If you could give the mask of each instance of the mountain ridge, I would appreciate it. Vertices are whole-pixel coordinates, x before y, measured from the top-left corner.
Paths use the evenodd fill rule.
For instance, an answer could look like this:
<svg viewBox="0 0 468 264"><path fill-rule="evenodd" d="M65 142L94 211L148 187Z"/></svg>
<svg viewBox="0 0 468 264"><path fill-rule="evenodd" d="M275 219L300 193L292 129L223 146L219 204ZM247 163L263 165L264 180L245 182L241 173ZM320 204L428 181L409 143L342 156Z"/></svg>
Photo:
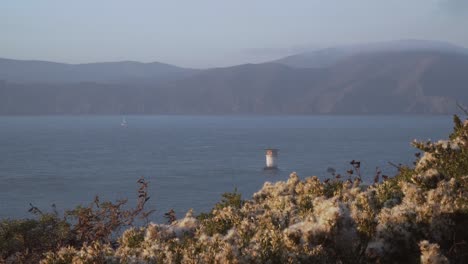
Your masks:
<svg viewBox="0 0 468 264"><path fill-rule="evenodd" d="M173 79L182 76L189 75L198 71L197 69L184 68L160 62L153 62L145 63L133 61L103 62L84 63L76 64L54 62L35 60L17 60L0 58L0 80L19 83L31 83L35 82L46 83L58 83L83 82L90 81L112 83L140 78L153 80L164 79Z"/></svg>
<svg viewBox="0 0 468 264"><path fill-rule="evenodd" d="M315 68L328 67L339 61L351 56L356 55L377 52L402 51L428 51L445 52L461 54L468 54L468 48L455 45L451 43L439 41L434 41L411 39L404 40L400 40L383 42L364 43L358 44L336 46L308 51L284 57L273 61L274 62L283 64L291 67L304 68Z"/></svg>
<svg viewBox="0 0 468 264"><path fill-rule="evenodd" d="M55 114L189 114L200 115L223 114L406 114L449 114L457 112L457 102L468 106L468 55L461 52L425 50L391 50L359 53L345 57L326 67L296 67L279 63L275 61L257 64L246 64L202 70L170 68L165 73L154 76L151 71L134 73L132 78L110 82L101 76L90 80L75 82L13 82L8 80L0 82L0 115ZM127 69L123 67L125 73L132 73L133 68Z"/></svg>

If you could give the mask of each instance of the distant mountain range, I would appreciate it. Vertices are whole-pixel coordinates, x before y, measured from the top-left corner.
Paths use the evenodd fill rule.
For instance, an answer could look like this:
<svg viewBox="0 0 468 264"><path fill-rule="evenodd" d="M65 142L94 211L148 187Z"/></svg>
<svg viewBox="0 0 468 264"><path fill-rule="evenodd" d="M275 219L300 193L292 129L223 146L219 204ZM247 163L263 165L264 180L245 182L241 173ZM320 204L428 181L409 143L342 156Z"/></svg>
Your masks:
<svg viewBox="0 0 468 264"><path fill-rule="evenodd" d="M183 68L167 64L157 62L149 63L144 63L129 61L79 64L70 64L41 61L31 61L4 59L0 58L0 80L4 80L17 83L67 83L90 82L115 83L137 81L151 81L170 80L198 72L199 70Z"/></svg>
<svg viewBox="0 0 468 264"><path fill-rule="evenodd" d="M380 42L350 45L338 46L306 52L285 57L275 61L274 62L283 64L288 66L302 68L318 68L330 66L348 57L359 54L368 53L410 51L431 51L468 54L468 49L445 42L437 41L417 40L413 40L402 40L387 42Z"/></svg>
<svg viewBox="0 0 468 264"><path fill-rule="evenodd" d="M272 62L202 70L182 68L162 63L148 63L126 62L82 64L75 65L47 62L0 59L0 95L0 115L87 114L444 114L457 112L456 102L468 105L468 50L451 44L429 41L407 40L390 42L336 47L294 55Z"/></svg>

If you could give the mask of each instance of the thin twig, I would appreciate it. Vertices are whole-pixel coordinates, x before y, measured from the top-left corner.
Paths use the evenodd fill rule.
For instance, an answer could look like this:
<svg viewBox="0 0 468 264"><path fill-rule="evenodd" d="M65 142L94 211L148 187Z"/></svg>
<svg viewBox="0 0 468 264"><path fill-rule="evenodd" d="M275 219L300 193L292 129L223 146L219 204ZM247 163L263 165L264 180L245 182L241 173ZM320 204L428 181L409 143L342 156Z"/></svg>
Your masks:
<svg viewBox="0 0 468 264"><path fill-rule="evenodd" d="M398 169L399 170L401 170L402 166L401 165L397 165L391 162L388 162L388 164Z"/></svg>
<svg viewBox="0 0 468 264"><path fill-rule="evenodd" d="M464 108L457 100L456 104L459 109L465 113L465 115L468 115L468 109Z"/></svg>

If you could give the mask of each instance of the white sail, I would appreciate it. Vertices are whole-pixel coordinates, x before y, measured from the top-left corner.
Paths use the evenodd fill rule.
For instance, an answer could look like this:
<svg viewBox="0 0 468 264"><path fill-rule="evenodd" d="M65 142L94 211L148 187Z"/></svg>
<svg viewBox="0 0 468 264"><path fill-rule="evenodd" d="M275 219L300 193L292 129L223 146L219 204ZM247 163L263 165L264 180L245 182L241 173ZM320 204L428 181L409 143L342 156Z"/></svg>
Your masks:
<svg viewBox="0 0 468 264"><path fill-rule="evenodd" d="M123 117L122 120L121 125L122 127L126 127L128 124L125 117Z"/></svg>

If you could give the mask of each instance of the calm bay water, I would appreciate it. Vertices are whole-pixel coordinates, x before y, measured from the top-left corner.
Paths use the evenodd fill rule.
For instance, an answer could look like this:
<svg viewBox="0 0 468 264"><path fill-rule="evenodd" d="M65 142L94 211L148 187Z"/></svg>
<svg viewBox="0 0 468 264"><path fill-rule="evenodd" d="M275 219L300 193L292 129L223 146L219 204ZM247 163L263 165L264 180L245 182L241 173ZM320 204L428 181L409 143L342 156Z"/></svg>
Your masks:
<svg viewBox="0 0 468 264"><path fill-rule="evenodd" d="M219 199L222 193L238 189L245 197L249 197L267 181L286 180L290 172L295 171L302 177L316 175L323 179L328 177L327 168L332 167L341 173L349 168L349 161L353 159L362 161L365 180L370 181L377 165L389 176L395 171L387 162L411 164L416 150L409 145L412 139L435 139L446 138L452 127L451 116L304 116L252 117L212 116L208 117L178 116L127 116L128 127L120 127L121 116L54 116L50 117L0 117L0 218L28 217L29 202L46 210L54 203L61 210L92 202L94 195L99 194L104 199L129 198L131 204L136 199L137 179L143 175L150 183L150 196L149 207L156 209L153 220L161 220L161 216L171 208L175 209L178 216L182 216L188 209L193 208L196 213L209 210ZM264 172L264 149L268 147L279 148L279 172Z"/></svg>

